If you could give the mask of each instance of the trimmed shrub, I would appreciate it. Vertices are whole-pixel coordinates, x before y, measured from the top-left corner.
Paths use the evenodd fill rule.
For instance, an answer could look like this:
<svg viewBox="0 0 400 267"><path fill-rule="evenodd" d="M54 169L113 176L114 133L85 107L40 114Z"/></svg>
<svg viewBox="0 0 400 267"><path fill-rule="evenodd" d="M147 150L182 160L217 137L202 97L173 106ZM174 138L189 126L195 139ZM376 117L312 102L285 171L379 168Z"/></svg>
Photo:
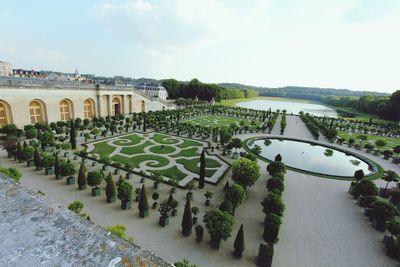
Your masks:
<svg viewBox="0 0 400 267"><path fill-rule="evenodd" d="M267 182L267 187L269 191L276 189L280 191L284 191L284 184L281 179L277 178L270 178Z"/></svg>
<svg viewBox="0 0 400 267"><path fill-rule="evenodd" d="M372 181L363 179L357 184L355 186L352 193L355 198L357 198L361 195L362 196L376 196L378 193L378 189L377 187Z"/></svg>

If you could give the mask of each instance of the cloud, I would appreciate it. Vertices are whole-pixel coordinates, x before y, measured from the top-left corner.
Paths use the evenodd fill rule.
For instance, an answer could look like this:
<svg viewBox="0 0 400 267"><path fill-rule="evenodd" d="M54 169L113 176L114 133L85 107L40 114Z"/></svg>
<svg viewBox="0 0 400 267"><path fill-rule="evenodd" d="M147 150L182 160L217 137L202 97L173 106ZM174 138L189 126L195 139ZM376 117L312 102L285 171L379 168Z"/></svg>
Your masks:
<svg viewBox="0 0 400 267"><path fill-rule="evenodd" d="M360 0L356 5L345 13L343 17L346 22L355 23L366 23L383 20L386 16L393 12L398 5L397 0Z"/></svg>

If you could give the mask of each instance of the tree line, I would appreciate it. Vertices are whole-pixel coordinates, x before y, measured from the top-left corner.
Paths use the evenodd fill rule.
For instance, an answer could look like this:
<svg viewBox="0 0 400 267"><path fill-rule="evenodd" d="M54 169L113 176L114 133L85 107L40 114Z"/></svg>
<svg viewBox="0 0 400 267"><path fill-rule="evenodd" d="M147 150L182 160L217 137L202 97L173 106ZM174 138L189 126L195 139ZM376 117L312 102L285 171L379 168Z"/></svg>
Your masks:
<svg viewBox="0 0 400 267"><path fill-rule="evenodd" d="M259 94L255 90L244 88L241 89L229 88L214 84L203 83L197 79L193 79L189 82L184 82L178 81L174 79L167 79L162 81L162 86L166 88L170 99L185 98L196 98L196 96L199 100L203 100L210 101L213 97L216 101L220 101L222 99L227 99L248 98L257 96Z"/></svg>

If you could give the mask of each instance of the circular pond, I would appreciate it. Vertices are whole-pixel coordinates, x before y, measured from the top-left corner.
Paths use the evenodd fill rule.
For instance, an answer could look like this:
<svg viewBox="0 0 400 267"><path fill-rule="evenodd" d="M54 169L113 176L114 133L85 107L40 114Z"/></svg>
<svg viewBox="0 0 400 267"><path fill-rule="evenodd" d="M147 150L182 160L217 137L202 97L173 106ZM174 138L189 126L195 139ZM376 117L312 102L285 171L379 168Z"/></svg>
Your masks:
<svg viewBox="0 0 400 267"><path fill-rule="evenodd" d="M365 175L372 174L372 169L369 164L359 158L337 150L320 145L292 140L270 139L254 139L248 141L248 146L251 150L256 145L261 146L261 151L260 156L269 160L273 160L277 154L281 154L284 163L289 167L325 175L349 177L353 177L355 171L361 169L363 170Z"/></svg>

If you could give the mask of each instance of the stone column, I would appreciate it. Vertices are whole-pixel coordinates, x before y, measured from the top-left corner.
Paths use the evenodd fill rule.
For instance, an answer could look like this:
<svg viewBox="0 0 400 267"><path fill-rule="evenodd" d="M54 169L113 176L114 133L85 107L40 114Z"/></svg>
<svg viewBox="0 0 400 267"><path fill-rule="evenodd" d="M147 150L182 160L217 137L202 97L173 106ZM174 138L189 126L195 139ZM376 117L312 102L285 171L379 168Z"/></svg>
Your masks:
<svg viewBox="0 0 400 267"><path fill-rule="evenodd" d="M101 94L97 95L97 117L99 117L103 116L103 100L101 95L99 95Z"/></svg>
<svg viewBox="0 0 400 267"><path fill-rule="evenodd" d="M108 95L108 114L106 114L111 116L115 114L112 114L112 95Z"/></svg>

